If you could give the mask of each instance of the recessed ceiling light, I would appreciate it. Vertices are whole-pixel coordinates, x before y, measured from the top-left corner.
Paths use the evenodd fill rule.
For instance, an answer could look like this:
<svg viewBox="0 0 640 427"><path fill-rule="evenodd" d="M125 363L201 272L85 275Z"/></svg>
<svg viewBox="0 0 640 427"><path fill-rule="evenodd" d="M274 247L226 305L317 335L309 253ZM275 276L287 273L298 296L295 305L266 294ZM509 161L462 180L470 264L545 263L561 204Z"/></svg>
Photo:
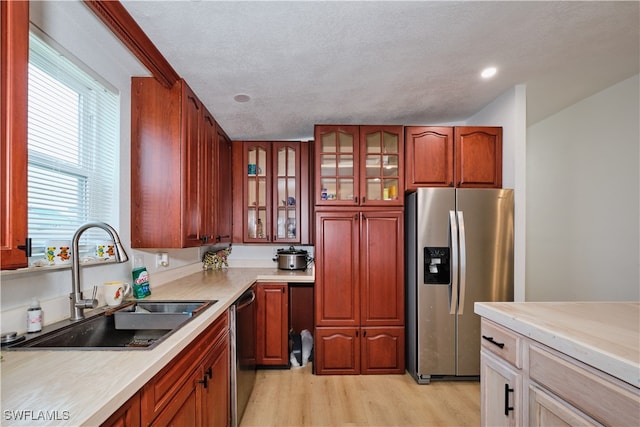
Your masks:
<svg viewBox="0 0 640 427"><path fill-rule="evenodd" d="M249 95L243 94L238 94L234 96L234 100L239 103L244 103L250 101L251 97Z"/></svg>
<svg viewBox="0 0 640 427"><path fill-rule="evenodd" d="M481 73L481 77L487 79L492 77L497 73L497 69L494 67L487 67L489 68L485 68Z"/></svg>

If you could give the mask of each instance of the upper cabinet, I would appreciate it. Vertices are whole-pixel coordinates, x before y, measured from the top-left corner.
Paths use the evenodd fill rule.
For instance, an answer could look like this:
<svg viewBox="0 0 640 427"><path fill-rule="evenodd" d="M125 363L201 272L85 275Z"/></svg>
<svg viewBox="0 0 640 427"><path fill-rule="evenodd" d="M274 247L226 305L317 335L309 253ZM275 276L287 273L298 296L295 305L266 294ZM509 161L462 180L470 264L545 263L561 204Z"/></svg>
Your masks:
<svg viewBox="0 0 640 427"><path fill-rule="evenodd" d="M227 211L217 202L223 192L215 188L223 181L228 185L229 179L221 180L221 173L218 169L220 151L219 140L223 133L211 115L183 79L169 89L160 84L156 79L147 77L133 77L132 82L131 196L131 243L133 248L181 248L212 244L222 239L222 233L218 233L217 213Z"/></svg>
<svg viewBox="0 0 640 427"><path fill-rule="evenodd" d="M413 190L422 187L502 188L502 127L451 127L415 126L405 128L406 164L406 190Z"/></svg>
<svg viewBox="0 0 640 427"><path fill-rule="evenodd" d="M217 243L223 242L229 244L232 240L232 225L233 221L232 206L233 193L232 188L232 141L227 135L221 127L217 124L216 129L217 138L216 142L218 150L217 151L216 166L214 178L213 187L216 191L215 203L215 226L214 241Z"/></svg>
<svg viewBox="0 0 640 427"><path fill-rule="evenodd" d="M234 240L249 243L309 243L309 168L309 143L296 141L245 141L236 143L235 163L236 189L241 197L236 195L237 220L234 224ZM237 185L242 182L241 190Z"/></svg>
<svg viewBox="0 0 640 427"><path fill-rule="evenodd" d="M315 206L401 206L403 202L404 178L404 142L402 126L315 125L315 153L316 167Z"/></svg>

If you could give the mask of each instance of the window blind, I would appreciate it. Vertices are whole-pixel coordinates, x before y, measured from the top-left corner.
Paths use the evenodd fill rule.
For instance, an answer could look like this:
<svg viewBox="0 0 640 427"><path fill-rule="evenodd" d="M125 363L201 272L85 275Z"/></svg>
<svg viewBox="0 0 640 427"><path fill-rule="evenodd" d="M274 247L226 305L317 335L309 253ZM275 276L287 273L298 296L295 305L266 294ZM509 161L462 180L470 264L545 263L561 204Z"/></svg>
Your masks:
<svg viewBox="0 0 640 427"><path fill-rule="evenodd" d="M118 156L119 134L119 96L107 88L70 59L71 55L55 50L33 32L30 35L28 109L28 228L35 254L42 251L47 240L71 240L76 229L85 222L100 221L114 225L117 220ZM95 247L95 241L105 239L108 235L102 230L93 227L83 234L81 244L84 249Z"/></svg>

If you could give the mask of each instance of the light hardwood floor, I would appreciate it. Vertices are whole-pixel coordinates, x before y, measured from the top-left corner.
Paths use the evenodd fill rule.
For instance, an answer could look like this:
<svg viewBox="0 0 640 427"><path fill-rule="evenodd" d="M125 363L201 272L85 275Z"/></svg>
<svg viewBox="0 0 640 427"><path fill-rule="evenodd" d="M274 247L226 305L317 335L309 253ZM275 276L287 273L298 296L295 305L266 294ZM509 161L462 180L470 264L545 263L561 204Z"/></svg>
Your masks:
<svg viewBox="0 0 640 427"><path fill-rule="evenodd" d="M419 385L408 375L324 376L312 375L311 363L304 367L287 370L259 370L255 386L240 427L263 426L478 426L480 422L480 389L479 382L454 381L450 382L433 382L428 385Z"/></svg>

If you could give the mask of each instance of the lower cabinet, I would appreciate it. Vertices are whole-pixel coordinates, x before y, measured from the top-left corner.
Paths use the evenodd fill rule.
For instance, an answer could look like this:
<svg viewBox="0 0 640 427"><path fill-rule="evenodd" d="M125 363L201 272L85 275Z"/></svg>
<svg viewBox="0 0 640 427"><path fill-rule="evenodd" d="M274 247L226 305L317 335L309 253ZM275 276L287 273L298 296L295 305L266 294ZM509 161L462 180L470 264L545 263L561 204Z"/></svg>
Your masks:
<svg viewBox="0 0 640 427"><path fill-rule="evenodd" d="M102 426L111 427L122 427L141 426L141 421L140 417L141 413L140 393L138 392L124 404L103 423Z"/></svg>
<svg viewBox="0 0 640 427"><path fill-rule="evenodd" d="M405 371L404 352L405 336L404 327L365 327L361 328L345 327L316 327L314 367L316 374L400 374Z"/></svg>
<svg viewBox="0 0 640 427"><path fill-rule="evenodd" d="M256 309L257 313L256 338L256 364L273 366L288 365L289 361L288 352L288 342L289 288L287 283L276 282L262 283L258 282L256 288Z"/></svg>
<svg viewBox="0 0 640 427"><path fill-rule="evenodd" d="M481 417L484 426L516 426L522 424L522 375L517 370L486 350L481 350L481 377L483 393L481 395Z"/></svg>
<svg viewBox="0 0 640 427"><path fill-rule="evenodd" d="M228 313L225 313L168 364L137 393L105 422L102 426L114 426L131 427L144 425L165 426L216 426L225 427L230 425L230 346Z"/></svg>
<svg viewBox="0 0 640 427"><path fill-rule="evenodd" d="M583 363L567 355L483 318L481 328L481 425L486 426L566 426L637 425L640 405L640 389Z"/></svg>

